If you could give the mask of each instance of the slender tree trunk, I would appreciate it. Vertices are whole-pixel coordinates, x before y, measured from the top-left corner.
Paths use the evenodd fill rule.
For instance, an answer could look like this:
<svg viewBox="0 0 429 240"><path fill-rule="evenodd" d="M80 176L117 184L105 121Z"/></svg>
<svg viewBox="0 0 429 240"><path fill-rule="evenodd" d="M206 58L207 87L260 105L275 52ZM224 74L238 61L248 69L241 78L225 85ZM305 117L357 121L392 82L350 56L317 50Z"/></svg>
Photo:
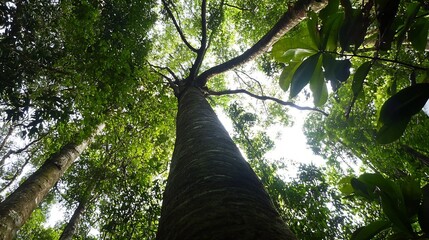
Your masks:
<svg viewBox="0 0 429 240"><path fill-rule="evenodd" d="M59 239L60 240L71 240L76 231L78 225L82 216L85 211L88 200L86 199L82 199L82 201L80 201L71 218L64 229Z"/></svg>
<svg viewBox="0 0 429 240"><path fill-rule="evenodd" d="M88 204L90 202L93 191L95 189L98 182L98 177L96 180L92 181L88 187L87 188L80 200L78 206L75 210L73 214L63 231L59 239L60 240L71 240L74 235L76 232L79 223L82 216L85 211Z"/></svg>
<svg viewBox="0 0 429 240"><path fill-rule="evenodd" d="M97 134L103 129L104 125L99 125L93 135L79 144L70 143L64 146L60 151L53 155L35 172L26 180L10 195L2 202L0 204L0 240L8 240L13 238L16 232L28 219L33 211L45 197L54 185L71 165L78 156L85 150L96 134Z"/></svg>
<svg viewBox="0 0 429 240"><path fill-rule="evenodd" d="M176 141L167 184L164 194L160 221L157 236L157 240L178 239L214 239L218 240L231 239L295 239L294 235L281 220L261 182L248 164L244 159L199 89L190 86L180 97L177 119Z"/></svg>

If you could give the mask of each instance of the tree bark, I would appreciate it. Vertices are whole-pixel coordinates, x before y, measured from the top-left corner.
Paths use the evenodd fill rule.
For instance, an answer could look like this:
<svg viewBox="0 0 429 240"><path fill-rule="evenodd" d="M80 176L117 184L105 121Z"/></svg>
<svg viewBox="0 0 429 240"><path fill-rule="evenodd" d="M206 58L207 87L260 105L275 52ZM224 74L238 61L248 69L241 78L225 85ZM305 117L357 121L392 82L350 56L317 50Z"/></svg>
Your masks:
<svg viewBox="0 0 429 240"><path fill-rule="evenodd" d="M97 126L97 129L92 136L78 144L70 143L62 147L60 151L54 154L35 172L26 180L11 194L2 202L0 204L0 240L7 240L11 239L15 236L16 232L28 219L33 211L45 197L54 185L71 165L74 161L87 147L92 141L94 136L103 130L104 124Z"/></svg>
<svg viewBox="0 0 429 240"><path fill-rule="evenodd" d="M60 240L71 240L76 232L77 228L79 224L83 214L85 211L88 204L91 200L93 191L94 191L98 182L98 178L95 180L91 181L90 185L87 188L82 197L80 197L80 201L78 202L78 206L75 210L72 216L67 224L64 229L59 239Z"/></svg>
<svg viewBox="0 0 429 240"><path fill-rule="evenodd" d="M176 142L171 164L167 185L164 195L160 221L157 236L157 240L182 239L281 239L295 239L294 235L283 222L259 179L244 158L222 125L199 89L190 87L180 95L178 113L177 117Z"/></svg>
<svg viewBox="0 0 429 240"><path fill-rule="evenodd" d="M87 201L88 200L84 199L83 200L79 202L78 206L75 210L71 218L64 229L59 239L60 240L71 240L76 231L77 227L84 212L85 212Z"/></svg>

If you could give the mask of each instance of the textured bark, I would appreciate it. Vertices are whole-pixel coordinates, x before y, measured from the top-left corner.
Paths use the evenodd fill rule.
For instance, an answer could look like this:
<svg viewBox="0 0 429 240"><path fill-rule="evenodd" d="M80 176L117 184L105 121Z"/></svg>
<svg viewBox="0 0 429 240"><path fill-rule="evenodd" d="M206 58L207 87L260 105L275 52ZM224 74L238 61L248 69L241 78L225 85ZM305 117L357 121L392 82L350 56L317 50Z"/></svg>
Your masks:
<svg viewBox="0 0 429 240"><path fill-rule="evenodd" d="M262 184L249 165L244 159L199 89L191 87L181 94L177 119L176 141L167 184L164 194L161 216L157 236L157 240L176 239L214 239L218 240L231 239L296 239L280 218Z"/></svg>
<svg viewBox="0 0 429 240"><path fill-rule="evenodd" d="M92 136L79 144L70 143L64 146L60 151L53 155L34 173L26 180L10 195L2 202L0 204L0 240L8 240L13 238L16 232L28 219L33 211L45 197L54 185L71 165L74 161L87 147L94 137ZM100 125L94 135L101 131L104 125Z"/></svg>

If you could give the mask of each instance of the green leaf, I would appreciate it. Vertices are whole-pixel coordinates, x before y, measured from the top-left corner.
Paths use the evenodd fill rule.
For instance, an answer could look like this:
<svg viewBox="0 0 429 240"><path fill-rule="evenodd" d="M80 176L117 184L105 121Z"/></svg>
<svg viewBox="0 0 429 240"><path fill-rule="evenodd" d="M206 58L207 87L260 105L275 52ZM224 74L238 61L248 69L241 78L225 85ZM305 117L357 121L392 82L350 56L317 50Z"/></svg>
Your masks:
<svg viewBox="0 0 429 240"><path fill-rule="evenodd" d="M312 11L310 11L309 13L308 11L307 26L310 38L315 46L320 47L320 38L318 26L318 17L316 13Z"/></svg>
<svg viewBox="0 0 429 240"><path fill-rule="evenodd" d="M315 106L320 106L324 104L327 100L328 96L328 93L325 81L324 80L322 68L322 58L319 57L315 68L310 80L310 88L313 94L313 99Z"/></svg>
<svg viewBox="0 0 429 240"><path fill-rule="evenodd" d="M375 0L376 8L376 16L379 24L378 25L380 39L379 40L379 48L382 50L389 50L396 30L393 26L394 21L397 13L400 0Z"/></svg>
<svg viewBox="0 0 429 240"><path fill-rule="evenodd" d="M371 202L372 201L375 199L375 195L373 194L372 194L375 188L374 186L370 186L367 184L356 178L352 178L351 181L351 186L352 186L355 193L359 196L363 197L369 201Z"/></svg>
<svg viewBox="0 0 429 240"><path fill-rule="evenodd" d="M352 194L354 192L353 188L351 184L351 179L353 179L353 177L351 176L346 176L348 177L343 177L338 183L338 187L340 192L347 196Z"/></svg>
<svg viewBox="0 0 429 240"><path fill-rule="evenodd" d="M377 132L376 137L376 141L381 144L386 144L391 143L396 140L400 138L404 132L408 124L411 119L411 117L405 117L397 121L382 125L382 126Z"/></svg>
<svg viewBox="0 0 429 240"><path fill-rule="evenodd" d="M317 52L312 49L306 49L300 48L296 48L294 49L290 49L284 52L282 56L282 62L288 63L292 61L297 62L302 62L303 59L316 53Z"/></svg>
<svg viewBox="0 0 429 240"><path fill-rule="evenodd" d="M413 230L410 222L408 216L407 218L405 206L404 206L400 204L404 202L399 199L393 198L392 199L389 195L382 191L380 195L381 197L381 203L383 211L389 219L394 225L396 227L404 233L407 233L412 234Z"/></svg>
<svg viewBox="0 0 429 240"><path fill-rule="evenodd" d="M313 76L314 73L318 64L320 55L321 54L317 53L309 57L302 62L295 72L292 78L291 85L290 93L290 97L295 97L310 81Z"/></svg>
<svg viewBox="0 0 429 240"><path fill-rule="evenodd" d="M429 83L420 83L403 89L388 99L383 105L380 111L379 121L384 124L388 124L394 122L400 121L404 118L410 117L418 113L424 106L428 100L429 96Z"/></svg>
<svg viewBox="0 0 429 240"><path fill-rule="evenodd" d="M369 60L368 62L363 63L356 71L356 72L354 75L352 85L352 90L355 98L356 97L357 97L362 90L363 88L363 84L365 79L368 74L372 64Z"/></svg>
<svg viewBox="0 0 429 240"><path fill-rule="evenodd" d="M424 233L429 234L429 183L422 188L423 198L423 200L419 208L418 213L418 218L419 224L421 228Z"/></svg>
<svg viewBox="0 0 429 240"><path fill-rule="evenodd" d="M329 0L327 6L320 11L319 14L320 19L322 19L322 21L326 21L328 18L336 13L337 13L339 6L339 0Z"/></svg>
<svg viewBox="0 0 429 240"><path fill-rule="evenodd" d="M323 61L324 75L326 79L331 80L336 80L335 74L335 70L336 60L332 55L327 53L323 53L322 57Z"/></svg>
<svg viewBox="0 0 429 240"><path fill-rule="evenodd" d="M322 40L321 48L327 51L335 51L337 47L338 37L340 28L343 22L344 17L344 13L337 13L335 14L330 16L322 26L321 29L321 36Z"/></svg>
<svg viewBox="0 0 429 240"><path fill-rule="evenodd" d="M409 177L402 182L400 186L404 200L404 202L407 212L407 217L411 217L417 214L418 209L421 199L422 192L421 191L419 181L413 178Z"/></svg>
<svg viewBox="0 0 429 240"><path fill-rule="evenodd" d="M419 51L425 51L428 42L427 37L428 39L429 25L429 20L425 18L420 18L412 25L410 30L408 33L408 37L414 48Z"/></svg>
<svg viewBox="0 0 429 240"><path fill-rule="evenodd" d="M366 34L367 26L366 22L364 21L363 12L359 9L351 9L350 13L344 15L344 20L342 25L339 31L339 40L341 48L346 51L350 51L350 44L354 44L356 50L362 43Z"/></svg>
<svg viewBox="0 0 429 240"><path fill-rule="evenodd" d="M366 226L358 228L352 235L350 239L353 240L367 240L371 239L379 233L384 230L390 227L392 225L387 221L380 220L372 222Z"/></svg>
<svg viewBox="0 0 429 240"><path fill-rule="evenodd" d="M410 28L412 24L415 20L415 18L420 8L420 4L416 3L409 3L407 7L406 14L406 19L403 26L400 29L397 39L397 49L400 49L405 38L406 34Z"/></svg>
<svg viewBox="0 0 429 240"><path fill-rule="evenodd" d="M411 233L412 231L411 225L407 216L403 196L401 190L399 186L393 182L385 178L380 174L365 173L359 176L358 180L365 184L368 190L369 190L368 194L372 193L381 196L381 203L383 211L392 223L398 228L402 231L406 233Z"/></svg>
<svg viewBox="0 0 429 240"><path fill-rule="evenodd" d="M342 82L346 81L349 77L350 75L350 71L351 63L349 59L344 59L346 60L337 60L335 66L335 76L338 81Z"/></svg>
<svg viewBox="0 0 429 240"><path fill-rule="evenodd" d="M291 61L301 61L305 58L316 53L318 51L316 47L309 44L305 41L301 41L300 39L296 39L284 38L275 43L271 51L272 55L276 61L287 63Z"/></svg>
<svg viewBox="0 0 429 240"><path fill-rule="evenodd" d="M289 65L284 68L280 76L279 81L280 86L283 91L287 91L288 90L294 74L300 64L300 62L290 62Z"/></svg>

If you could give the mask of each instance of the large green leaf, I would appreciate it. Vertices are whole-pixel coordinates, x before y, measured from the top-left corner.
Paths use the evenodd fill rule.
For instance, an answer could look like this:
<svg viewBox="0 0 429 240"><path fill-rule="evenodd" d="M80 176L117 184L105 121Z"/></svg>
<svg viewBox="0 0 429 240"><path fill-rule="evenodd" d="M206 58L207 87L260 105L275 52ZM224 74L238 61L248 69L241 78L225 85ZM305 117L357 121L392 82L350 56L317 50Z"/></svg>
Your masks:
<svg viewBox="0 0 429 240"><path fill-rule="evenodd" d="M374 192L375 194L380 196L381 200L381 204L384 212L391 222L400 230L405 233L411 233L412 231L411 224L408 217L407 217L405 204L404 203L404 199L401 190L399 186L393 182L385 178L380 174L365 173L361 175L358 179L363 183L367 185L368 189L375 189Z"/></svg>
<svg viewBox="0 0 429 240"><path fill-rule="evenodd" d="M368 62L363 63L356 71L356 72L354 75L352 85L352 90L355 98L356 97L357 97L362 90L363 88L363 84L365 79L368 74L372 64L369 60Z"/></svg>
<svg viewBox="0 0 429 240"><path fill-rule="evenodd" d="M400 138L404 132L408 124L411 119L411 117L406 117L402 118L397 121L382 125L380 129L377 132L376 137L376 141L381 144L387 144L392 142Z"/></svg>
<svg viewBox="0 0 429 240"><path fill-rule="evenodd" d="M419 51L425 51L428 41L429 24L429 20L425 18L420 18L412 25L410 30L408 33L408 37L414 48Z"/></svg>
<svg viewBox="0 0 429 240"><path fill-rule="evenodd" d="M400 0L375 0L376 8L376 16L378 21L379 37L379 48L382 50L389 50L396 30L393 26L394 21L399 7Z"/></svg>
<svg viewBox="0 0 429 240"><path fill-rule="evenodd" d="M372 222L366 226L358 228L352 235L350 239L353 240L367 240L371 239L379 233L384 230L390 227L392 225L387 221L380 220Z"/></svg>
<svg viewBox="0 0 429 240"><path fill-rule="evenodd" d="M301 62L290 62L289 65L284 68L279 78L279 84L283 91L287 91L288 90L294 74L298 67L300 66Z"/></svg>
<svg viewBox="0 0 429 240"><path fill-rule="evenodd" d="M370 185L363 182L359 179L355 178L352 178L350 182L351 182L351 186L352 186L355 193L356 194L359 196L363 197L369 201L372 201L377 198L376 197L374 194L375 186Z"/></svg>
<svg viewBox="0 0 429 240"><path fill-rule="evenodd" d="M313 94L313 101L316 107L317 106L321 106L326 102L328 97L328 93L322 70L322 59L320 56L310 80L310 88Z"/></svg>
<svg viewBox="0 0 429 240"><path fill-rule="evenodd" d="M313 76L315 72L319 62L320 53L317 53L305 59L295 72L292 78L291 85L290 93L290 97L294 97L309 83Z"/></svg>
<svg viewBox="0 0 429 240"><path fill-rule="evenodd" d="M354 192L353 188L351 184L351 180L354 178L352 176L348 176L343 178L338 182L338 187L340 192L345 195L347 196L352 194Z"/></svg>
<svg viewBox="0 0 429 240"><path fill-rule="evenodd" d="M342 82L346 81L349 77L350 75L350 71L351 63L349 59L344 59L346 60L337 60L335 66L335 76L338 81Z"/></svg>
<svg viewBox="0 0 429 240"><path fill-rule="evenodd" d="M406 34L410 28L413 23L415 22L415 18L420 8L420 4L416 3L410 3L407 7L406 14L406 18L404 24L400 27L397 39L397 49L399 50L402 46L402 44L405 39Z"/></svg>
<svg viewBox="0 0 429 240"><path fill-rule="evenodd" d="M311 55L316 53L318 51L317 47L312 44L307 37L307 39L301 38L303 39L288 38L284 38L280 40L274 44L271 52L275 60L281 62L288 63L291 61L301 61L305 58Z"/></svg>
<svg viewBox="0 0 429 240"><path fill-rule="evenodd" d="M364 173L358 177L359 180L369 185L375 186L381 190L389 195L390 197L395 198L402 198L400 190L398 186L391 181L383 177L381 174L377 173Z"/></svg>
<svg viewBox="0 0 429 240"><path fill-rule="evenodd" d="M429 234L429 183L422 188L423 196L423 200L419 208L418 214L418 218L419 224L422 230L425 234Z"/></svg>
<svg viewBox="0 0 429 240"><path fill-rule="evenodd" d="M318 49L320 49L320 42L321 44L320 38L320 34L318 26L318 17L316 13L312 11L311 10L308 14L307 22L307 26L310 38L315 46L317 46Z"/></svg>
<svg viewBox="0 0 429 240"><path fill-rule="evenodd" d="M379 121L384 124L388 124L402 120L403 118L410 117L418 113L423 107L427 101L429 97L429 83L420 83L403 89L388 99L383 105L380 111Z"/></svg>
<svg viewBox="0 0 429 240"><path fill-rule="evenodd" d="M413 178L409 177L402 182L400 186L404 200L404 203L406 207L408 217L411 217L418 213L417 212L421 199L422 191L421 193L420 185L419 181Z"/></svg>
<svg viewBox="0 0 429 240"><path fill-rule="evenodd" d="M320 11L319 14L320 19L322 19L322 21L326 21L328 18L336 13L337 13L339 6L339 0L329 0L327 6Z"/></svg>
<svg viewBox="0 0 429 240"><path fill-rule="evenodd" d="M351 9L350 13L345 12L344 18L344 22L343 20L339 32L339 40L341 48L346 51L350 51L350 45L355 45L356 50L362 43L366 34L367 27L362 11L359 9Z"/></svg>
<svg viewBox="0 0 429 240"><path fill-rule="evenodd" d="M381 197L381 203L384 214L386 215L396 228L400 230L401 232L406 233L412 234L413 230L412 229L411 223L408 217L407 216L405 207L403 205L403 200L401 201L400 199L392 198L389 195L382 191L380 195Z"/></svg>
<svg viewBox="0 0 429 240"><path fill-rule="evenodd" d="M324 22L321 28L321 48L327 51L335 51L337 47L337 45L339 30L343 22L344 17L344 13L337 13L332 15L327 18L326 22Z"/></svg>

